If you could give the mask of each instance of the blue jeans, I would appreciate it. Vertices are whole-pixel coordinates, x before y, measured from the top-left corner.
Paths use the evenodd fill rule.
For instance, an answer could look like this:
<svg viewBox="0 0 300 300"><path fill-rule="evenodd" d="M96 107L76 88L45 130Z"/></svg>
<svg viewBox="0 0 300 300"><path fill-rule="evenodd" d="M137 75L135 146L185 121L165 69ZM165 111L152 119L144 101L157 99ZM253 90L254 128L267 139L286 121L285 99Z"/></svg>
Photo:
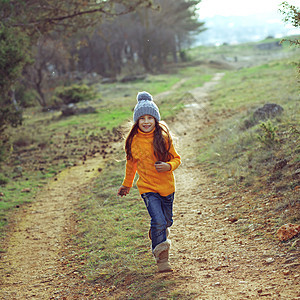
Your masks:
<svg viewBox="0 0 300 300"><path fill-rule="evenodd" d="M166 241L166 228L172 226L173 222L173 209L174 193L164 197L157 193L152 192L148 192L141 195L144 201L151 219L151 229L152 247L152 251L159 244Z"/></svg>

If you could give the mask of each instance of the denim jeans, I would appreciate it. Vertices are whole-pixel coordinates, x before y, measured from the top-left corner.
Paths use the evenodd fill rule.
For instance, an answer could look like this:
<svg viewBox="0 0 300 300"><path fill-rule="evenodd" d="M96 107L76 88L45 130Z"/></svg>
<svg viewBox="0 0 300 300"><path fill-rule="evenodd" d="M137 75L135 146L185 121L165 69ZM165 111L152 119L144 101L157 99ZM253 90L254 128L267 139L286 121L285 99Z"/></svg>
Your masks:
<svg viewBox="0 0 300 300"><path fill-rule="evenodd" d="M161 196L160 194L152 192L148 192L141 195L144 201L151 219L151 229L152 247L152 251L159 244L166 241L166 228L172 226L173 222L173 209L174 193L167 196Z"/></svg>

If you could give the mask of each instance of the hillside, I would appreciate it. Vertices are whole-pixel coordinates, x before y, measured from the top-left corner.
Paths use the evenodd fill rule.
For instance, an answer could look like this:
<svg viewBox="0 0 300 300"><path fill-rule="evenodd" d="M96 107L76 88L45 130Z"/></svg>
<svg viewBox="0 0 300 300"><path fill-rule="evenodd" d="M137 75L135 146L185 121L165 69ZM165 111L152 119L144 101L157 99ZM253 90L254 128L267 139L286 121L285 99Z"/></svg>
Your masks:
<svg viewBox="0 0 300 300"><path fill-rule="evenodd" d="M1 186L1 222L5 223L0 264L1 299L207 299L256 299L262 297L266 299L295 299L299 297L300 275L299 236L281 242L275 232L286 223L300 224L299 179L299 99L296 68L293 63L299 55L299 51L284 44L281 48L260 50L255 43L235 46L203 47L191 50L188 54L192 61L179 66L169 66L169 74L147 75L145 79L129 83L95 84L103 97L91 103L97 111L92 114L64 117L58 111L43 113L37 109L26 110L24 126L11 130L14 148L11 157L1 168L7 182ZM171 262L175 271L170 274L157 274L148 239L149 218L136 188L124 199L116 196L123 177L124 168L123 137L127 133L137 92L142 90L151 92L174 136L183 163L176 171L176 197L174 211L174 222L170 237L172 241ZM255 119L255 112L268 103L280 105L283 111L269 120Z"/></svg>

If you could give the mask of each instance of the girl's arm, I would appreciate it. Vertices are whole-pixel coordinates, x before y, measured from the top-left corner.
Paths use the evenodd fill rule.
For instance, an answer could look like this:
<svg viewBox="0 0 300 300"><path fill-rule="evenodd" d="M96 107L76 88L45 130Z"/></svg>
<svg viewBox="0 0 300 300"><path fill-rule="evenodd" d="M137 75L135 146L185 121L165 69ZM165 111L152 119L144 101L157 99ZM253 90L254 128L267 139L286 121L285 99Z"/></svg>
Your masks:
<svg viewBox="0 0 300 300"><path fill-rule="evenodd" d="M173 158L169 161L167 162L171 167L170 171L174 171L181 163L181 159L179 155L176 151L172 142L170 149L170 151L169 151L173 156Z"/></svg>
<svg viewBox="0 0 300 300"><path fill-rule="evenodd" d="M136 172L137 168L137 161L136 161L132 159L131 160L127 160L126 163L125 177L124 180L122 184L122 186L130 188L132 187Z"/></svg>

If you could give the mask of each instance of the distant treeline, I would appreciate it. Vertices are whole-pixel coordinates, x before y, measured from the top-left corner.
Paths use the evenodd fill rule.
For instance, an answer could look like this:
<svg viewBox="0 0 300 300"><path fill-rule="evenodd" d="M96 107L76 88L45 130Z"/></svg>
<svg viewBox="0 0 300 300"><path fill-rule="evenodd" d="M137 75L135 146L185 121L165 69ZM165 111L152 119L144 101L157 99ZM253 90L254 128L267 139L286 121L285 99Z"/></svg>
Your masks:
<svg viewBox="0 0 300 300"><path fill-rule="evenodd" d="M16 0L14 1L0 1L0 5L3 10L1 28L9 37L18 36L16 41L10 41L12 48L17 48L21 63L11 62L11 68L15 63L15 69L10 72L16 75L22 71L22 81L18 75L13 80L13 90L24 94L24 88L32 88L35 92L35 97L42 106L46 106L49 92L55 88L58 83L66 84L79 74L92 74L104 77L115 78L120 74L140 74L146 72L158 72L162 70L164 65L171 61L176 62L184 57L182 50L191 40L191 34L203 30L203 23L199 22L196 13L196 5L202 0L156 0L150 1L142 0L118 1L114 0L106 1L80 1L70 0L61 2L57 0L49 1L30 0L25 2ZM15 92L13 98L20 104ZM10 95L12 85L7 85ZM9 55L16 56L13 52Z"/></svg>

